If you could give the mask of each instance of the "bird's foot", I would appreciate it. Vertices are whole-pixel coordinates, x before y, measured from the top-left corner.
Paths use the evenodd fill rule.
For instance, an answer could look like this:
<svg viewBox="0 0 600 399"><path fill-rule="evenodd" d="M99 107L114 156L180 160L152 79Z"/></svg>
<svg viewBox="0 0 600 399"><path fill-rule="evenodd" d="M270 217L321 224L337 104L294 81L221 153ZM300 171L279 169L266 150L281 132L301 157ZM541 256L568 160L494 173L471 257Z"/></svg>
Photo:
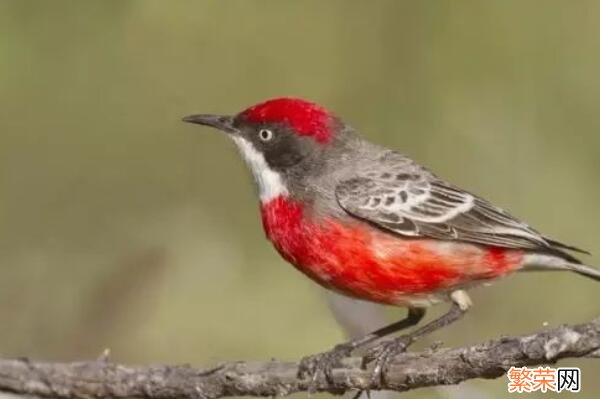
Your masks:
<svg viewBox="0 0 600 399"><path fill-rule="evenodd" d="M366 354L363 358L363 367L371 363L374 363L369 385L371 387L378 387L383 381L383 373L389 361L396 355L405 351L412 342L410 335L406 335L382 342L368 350Z"/></svg>
<svg viewBox="0 0 600 399"><path fill-rule="evenodd" d="M332 350L304 357L300 362L298 373L299 377L308 376L310 379L308 390L309 395L316 392L318 384L318 380L322 374L328 381L332 382L332 369L339 364L340 360L351 355L352 351L354 348L350 343L344 343L335 346Z"/></svg>

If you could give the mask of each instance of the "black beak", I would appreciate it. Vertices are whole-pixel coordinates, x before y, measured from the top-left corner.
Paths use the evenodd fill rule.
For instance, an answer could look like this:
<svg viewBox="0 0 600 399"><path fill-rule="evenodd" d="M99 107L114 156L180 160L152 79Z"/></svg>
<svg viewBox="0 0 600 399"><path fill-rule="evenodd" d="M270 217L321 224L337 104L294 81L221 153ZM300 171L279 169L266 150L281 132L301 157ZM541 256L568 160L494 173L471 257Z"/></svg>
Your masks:
<svg viewBox="0 0 600 399"><path fill-rule="evenodd" d="M232 116L220 115L202 114L193 115L187 116L182 119L185 122L203 125L208 126L230 133L234 133L238 131L234 126L234 121Z"/></svg>

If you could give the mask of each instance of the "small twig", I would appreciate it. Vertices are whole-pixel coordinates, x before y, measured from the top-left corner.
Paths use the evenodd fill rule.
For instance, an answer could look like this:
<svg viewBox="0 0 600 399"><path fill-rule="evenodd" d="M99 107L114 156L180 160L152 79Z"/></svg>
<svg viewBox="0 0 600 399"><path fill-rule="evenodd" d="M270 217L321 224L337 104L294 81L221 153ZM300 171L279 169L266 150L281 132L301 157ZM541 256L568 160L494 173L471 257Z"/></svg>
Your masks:
<svg viewBox="0 0 600 399"><path fill-rule="evenodd" d="M309 381L298 377L299 362L234 362L203 370L187 366L129 366L112 363L105 358L96 361L67 363L38 362L26 359L0 359L0 390L25 395L66 398L116 398L139 397L151 399L200 398L210 399L231 396L279 396L307 390ZM357 357L344 359L339 368L333 370L332 382L322 378L318 380L318 391L340 394L352 390L372 388L402 391L429 386L456 384L472 378L496 378L502 376L512 366L548 364L564 358L597 357L600 353L600 317L588 323L571 326L562 326L524 336L503 338L466 347L452 349L444 348L415 353L411 352L398 355L386 369L384 382L368 388L369 370L360 369L361 359Z"/></svg>

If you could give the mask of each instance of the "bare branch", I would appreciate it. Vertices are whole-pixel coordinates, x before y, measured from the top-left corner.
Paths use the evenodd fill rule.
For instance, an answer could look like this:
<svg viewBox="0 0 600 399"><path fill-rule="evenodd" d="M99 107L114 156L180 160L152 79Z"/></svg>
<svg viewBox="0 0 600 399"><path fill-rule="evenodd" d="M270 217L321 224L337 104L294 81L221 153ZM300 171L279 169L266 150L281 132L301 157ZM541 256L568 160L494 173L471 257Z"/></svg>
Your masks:
<svg viewBox="0 0 600 399"><path fill-rule="evenodd" d="M105 358L90 362L62 363L39 362L26 359L0 359L0 390L25 395L66 398L124 398L128 397L159 398L217 398L231 396L269 396L284 395L307 390L308 377L298 377L298 362L236 362L223 364L215 368L202 370L187 366L127 366L108 362ZM502 376L512 366L535 365L553 363L562 358L597 357L600 352L600 317L588 323L571 326L563 326L525 336L503 338L467 347L452 349L439 349L416 353L409 352L397 356L386 370L383 383L370 388L403 391L421 387L454 384L473 378L496 378ZM327 381L324 377L318 381L318 390L338 394L351 390L368 388L369 371L360 368L361 358L346 358L333 373L333 381Z"/></svg>

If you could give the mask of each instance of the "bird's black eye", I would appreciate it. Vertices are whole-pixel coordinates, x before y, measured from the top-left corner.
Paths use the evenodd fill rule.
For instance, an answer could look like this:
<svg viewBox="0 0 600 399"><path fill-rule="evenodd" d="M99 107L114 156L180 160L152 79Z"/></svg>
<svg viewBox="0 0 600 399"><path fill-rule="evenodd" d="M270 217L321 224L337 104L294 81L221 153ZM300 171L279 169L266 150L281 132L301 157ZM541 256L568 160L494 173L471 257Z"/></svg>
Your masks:
<svg viewBox="0 0 600 399"><path fill-rule="evenodd" d="M272 139L274 135L272 131L268 129L261 129L259 132L259 137L262 141L266 142L271 140Z"/></svg>

